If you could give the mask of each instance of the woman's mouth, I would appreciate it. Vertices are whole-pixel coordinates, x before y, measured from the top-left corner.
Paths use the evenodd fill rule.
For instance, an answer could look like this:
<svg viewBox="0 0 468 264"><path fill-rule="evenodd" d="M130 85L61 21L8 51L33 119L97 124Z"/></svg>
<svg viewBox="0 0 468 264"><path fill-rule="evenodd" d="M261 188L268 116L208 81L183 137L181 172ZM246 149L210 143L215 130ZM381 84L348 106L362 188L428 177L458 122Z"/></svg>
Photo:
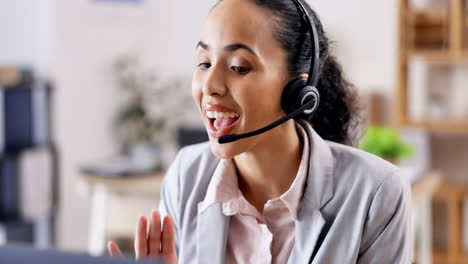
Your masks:
<svg viewBox="0 0 468 264"><path fill-rule="evenodd" d="M205 112L208 119L208 132L212 137L217 138L230 134L232 130L236 127L240 118L239 114L231 110L218 105L210 105L207 107L205 107Z"/></svg>

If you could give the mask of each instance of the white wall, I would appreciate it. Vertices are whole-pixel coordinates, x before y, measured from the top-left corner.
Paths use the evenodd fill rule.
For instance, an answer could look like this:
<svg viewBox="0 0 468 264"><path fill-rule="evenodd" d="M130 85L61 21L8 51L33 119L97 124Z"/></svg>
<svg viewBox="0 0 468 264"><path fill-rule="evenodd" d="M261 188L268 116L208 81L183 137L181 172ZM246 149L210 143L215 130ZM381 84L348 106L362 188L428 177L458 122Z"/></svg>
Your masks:
<svg viewBox="0 0 468 264"><path fill-rule="evenodd" d="M49 75L52 56L53 44L53 11L52 0L0 0L0 64L7 64L31 66L41 75Z"/></svg>
<svg viewBox="0 0 468 264"><path fill-rule="evenodd" d="M367 91L372 90L380 91L390 94L394 92L396 85L398 26L398 1L394 0L386 1L364 0L351 1L329 0L309 0L313 8L315 8L329 33L332 40L336 41L335 45L336 53L339 60L343 65L344 70L349 79L361 90Z"/></svg>
<svg viewBox="0 0 468 264"><path fill-rule="evenodd" d="M189 78L195 62L194 50L199 30L210 5L201 1L164 1L146 0L140 5L94 3L90 0L81 0L69 1L55 0L57 37L56 59L54 68L58 90L57 99L57 117L59 145L62 151L63 205L59 230L59 241L62 248L86 250L89 210L89 199L78 192L77 188L78 166L88 161L101 160L116 153L115 145L112 139L111 120L116 109L119 93L110 72L110 65L117 56L129 51L140 50L145 56L163 75L186 74ZM190 93L189 86L186 93Z"/></svg>
<svg viewBox="0 0 468 264"><path fill-rule="evenodd" d="M54 67L55 79L57 87L57 128L59 144L62 151L63 201L59 233L59 241L62 248L86 250L89 210L89 199L79 194L76 185L79 165L92 160L101 159L115 153L115 148L109 123L116 108L115 101L119 100L119 94L109 71L110 62L118 55L133 49L142 50L160 71L168 75L184 73L189 77L195 65L194 49L204 18L214 1L167 1L147 0L141 5L123 5L111 8L106 4L95 4L90 0L77 0L71 1L55 0L56 44ZM353 1L331 0L317 0L311 1L335 40L337 52L347 74L357 85L360 89L377 89L389 92L394 88L396 61L396 41L397 1L379 1L365 0Z"/></svg>

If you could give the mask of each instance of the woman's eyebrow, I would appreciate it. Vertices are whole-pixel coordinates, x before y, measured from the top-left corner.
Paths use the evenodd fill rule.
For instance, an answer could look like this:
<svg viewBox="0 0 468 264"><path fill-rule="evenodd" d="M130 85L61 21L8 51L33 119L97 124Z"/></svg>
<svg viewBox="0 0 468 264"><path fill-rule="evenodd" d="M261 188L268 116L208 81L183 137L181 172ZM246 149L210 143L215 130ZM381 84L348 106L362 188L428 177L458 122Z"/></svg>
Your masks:
<svg viewBox="0 0 468 264"><path fill-rule="evenodd" d="M224 49L224 50L229 51L234 51L238 49L244 49L248 51L254 55L257 56L257 55L251 48L244 44L240 43L235 43L233 44L227 45Z"/></svg>
<svg viewBox="0 0 468 264"><path fill-rule="evenodd" d="M244 44L240 43L233 43L235 44L230 44L224 47L224 50L229 51L234 51L240 49L244 49L248 51L254 55L257 56L257 55L251 48ZM203 41L199 41L196 46L196 48L200 47L206 50L209 50L209 46L205 43Z"/></svg>
<svg viewBox="0 0 468 264"><path fill-rule="evenodd" d="M210 49L209 48L207 44L202 41L199 41L196 46L196 50L198 47L201 47L206 50Z"/></svg>

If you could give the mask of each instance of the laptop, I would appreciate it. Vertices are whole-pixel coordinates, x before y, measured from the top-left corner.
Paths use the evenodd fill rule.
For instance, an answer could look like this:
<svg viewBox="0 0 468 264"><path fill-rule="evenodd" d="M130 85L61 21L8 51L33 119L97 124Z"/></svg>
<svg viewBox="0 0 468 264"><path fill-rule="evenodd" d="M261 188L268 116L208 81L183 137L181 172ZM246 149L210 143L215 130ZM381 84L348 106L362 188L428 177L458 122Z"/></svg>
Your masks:
<svg viewBox="0 0 468 264"><path fill-rule="evenodd" d="M60 252L60 251L48 249L37 249L29 247L17 246L0 246L0 264L25 264L29 263L40 264L55 264L57 263L72 264L146 264L152 263L153 264L163 264L163 261L136 261L129 258L101 257L95 257L84 254Z"/></svg>

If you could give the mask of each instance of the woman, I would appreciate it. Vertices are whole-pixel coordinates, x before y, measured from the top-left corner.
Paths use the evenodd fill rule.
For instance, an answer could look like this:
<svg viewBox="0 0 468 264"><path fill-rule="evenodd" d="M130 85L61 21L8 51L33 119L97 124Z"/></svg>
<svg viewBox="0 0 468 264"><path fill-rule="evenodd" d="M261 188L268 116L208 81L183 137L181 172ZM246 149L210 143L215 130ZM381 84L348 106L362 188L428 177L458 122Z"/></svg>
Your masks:
<svg viewBox="0 0 468 264"><path fill-rule="evenodd" d="M321 99L317 111L312 115L287 122L265 133L226 144L219 144L217 139L228 134L249 132L272 122L286 115L281 103L284 88L292 79L306 78L311 62L311 32L307 30L297 5L292 0L223 0L218 3L209 14L197 46L198 66L193 75L192 91L210 138L209 142L182 149L168 171L163 184L160 211L164 218L161 231L160 212L152 212L149 227L145 216L139 219L135 242L136 258L162 258L168 263L359 263L411 263L410 190L408 180L402 177L394 166L376 157L348 146L356 140L353 134L359 124L356 97L352 86L344 79L339 65L329 53L328 40L316 15L305 2L301 1L314 23L318 34L320 75L317 86ZM115 242L109 242L110 255L122 255Z"/></svg>

